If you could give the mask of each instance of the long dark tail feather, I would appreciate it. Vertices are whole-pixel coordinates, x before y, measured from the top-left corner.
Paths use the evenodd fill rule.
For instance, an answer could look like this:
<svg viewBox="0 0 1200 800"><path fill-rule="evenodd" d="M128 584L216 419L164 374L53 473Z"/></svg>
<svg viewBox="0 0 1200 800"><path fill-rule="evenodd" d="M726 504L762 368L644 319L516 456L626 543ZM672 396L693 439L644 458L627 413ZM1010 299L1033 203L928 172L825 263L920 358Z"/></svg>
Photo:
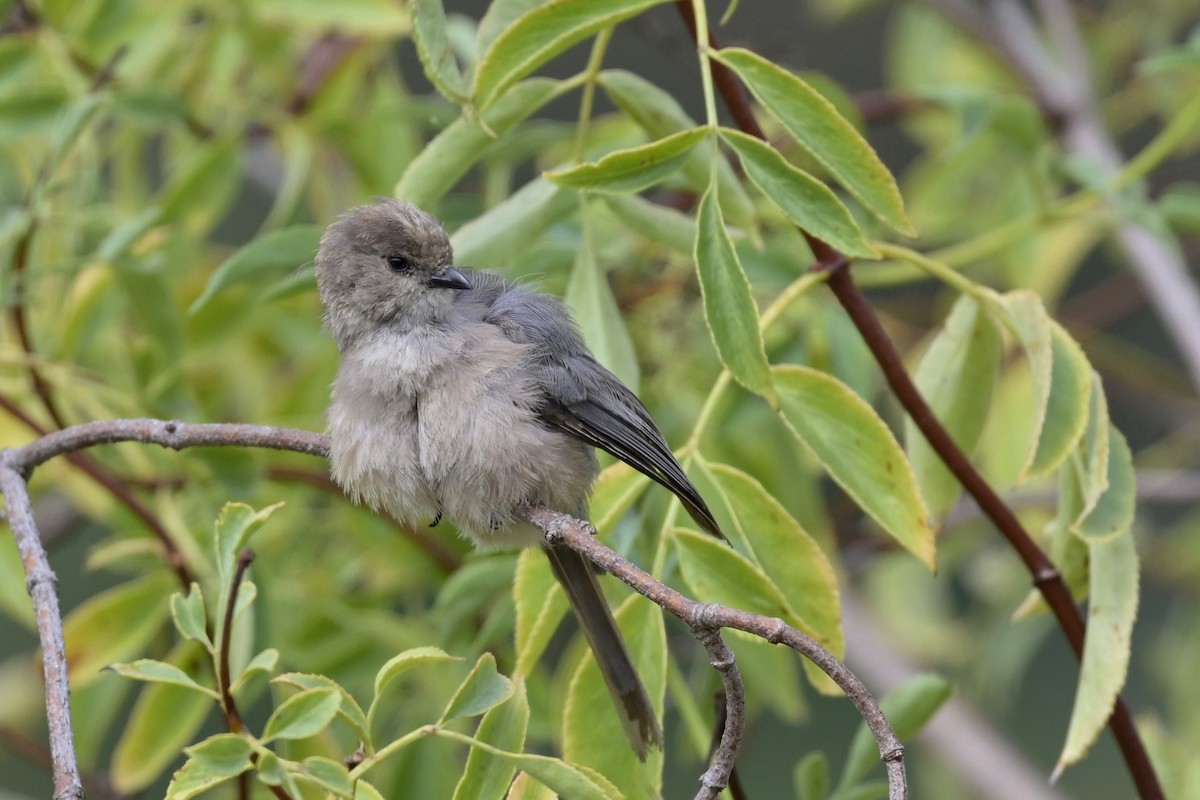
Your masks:
<svg viewBox="0 0 1200 800"><path fill-rule="evenodd" d="M593 568L581 555L564 546L549 546L546 550L554 574L564 588L614 701L617 713L639 759L644 761L650 746L662 748L663 735L648 694L638 674L606 601L602 594Z"/></svg>

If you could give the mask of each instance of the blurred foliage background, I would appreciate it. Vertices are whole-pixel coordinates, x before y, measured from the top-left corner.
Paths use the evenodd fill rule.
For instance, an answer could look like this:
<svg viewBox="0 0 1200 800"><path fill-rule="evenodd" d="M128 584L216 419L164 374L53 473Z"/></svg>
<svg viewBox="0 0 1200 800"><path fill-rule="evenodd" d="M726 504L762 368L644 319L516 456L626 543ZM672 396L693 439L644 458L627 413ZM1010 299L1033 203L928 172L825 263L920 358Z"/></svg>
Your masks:
<svg viewBox="0 0 1200 800"><path fill-rule="evenodd" d="M661 135L601 90L583 143L577 142L580 92L566 92L490 140L482 132L430 157L425 146L453 126L475 123L430 86L412 45L410 8L400 2L45 0L0 3L0 257L5 322L0 347L0 442L13 446L63 424L125 416L251 422L319 430L338 354L322 326L309 263L321 230L345 207L397 191L437 214L454 234L460 260L570 297L592 343L639 393L673 444L686 441L721 369L697 284L691 227L707 167L635 196L589 200L586 226L570 193L550 193L540 173ZM354 692L367 692L377 668L401 649L432 644L469 659L493 649L504 673L512 666L514 554L477 555L447 530L408 532L344 501L311 458L248 450L165 451L123 444L43 466L31 486L65 607L79 751L95 797L160 795L183 746L222 727L208 704L159 709L156 729L128 734L141 686L98 668L142 656L183 658L168 621L168 597L181 587L164 560L162 536L169 537L201 580L213 519L227 500L284 505L256 537L254 640L279 649L285 669L329 675ZM1197 389L1112 236L1123 219L1147 225L1189 264L1200 254L1200 137L1186 129L1130 192L1062 221L1051 215L968 261L969 279L1000 291L1034 289L1101 375L1113 421L1130 441L1142 496L1133 529L1141 559L1141 603L1126 691L1172 797L1200 797L1200 701L1193 667L1200 655ZM982 238L1076 190L1106 191L1096 166L1064 149L1059 124L994 48L954 22L953 3L825 0L808 4L741 4L715 32L724 44L742 44L803 75L863 132L898 179L922 251ZM1065 734L1079 669L1047 616L1012 621L1031 580L974 507L955 506L939 536L936 575L892 542L833 484L760 398L737 388L724 393L704 438L704 457L753 474L821 546L836 568L851 664L875 688L889 685L905 662L946 677L974 726L993 732L1036 777L1050 774ZM1196 12L1183 2L1077 3L1102 124L1131 156L1179 117L1200 89ZM794 764L819 748L840 768L858 719L847 703L813 693L795 660L764 645L737 641L752 717L740 767L749 797L794 797ZM43 690L29 601L15 548L0 540L0 797L45 796ZM771 362L807 365L833 374L870 403L903 440L904 420L853 326L820 286L789 306L764 342ZM695 121L706 113L693 43L669 4L617 26L603 63L659 85ZM684 629L670 624L665 797L691 797L716 680ZM734 175L745 212L725 207L737 252L760 306L766 306L812 262L797 230ZM959 293L906 265L861 263L855 271L913 369ZM1014 482L1029 433L1028 376L1011 353L1002 366L975 461L1006 492ZM907 753L915 797L980 797L961 764L994 756L916 737ZM424 740L391 764L394 797L450 797L464 750ZM530 677L531 738L548 750L578 645L565 628ZM468 66L479 42L537 2L481 3L446 3L448 47ZM1129 797L1133 791L1107 732L1088 756L1045 797ZM668 501L655 489L620 523L610 541L648 567ZM465 670L431 677L394 709L399 728L434 716ZM1029 529L1040 534L1055 517L1054 476L1026 482L1011 492ZM587 67L586 44L549 63L543 74L568 79ZM440 166L439 180L417 184L411 164L424 152ZM571 286L582 249L595 257L589 284ZM811 166L770 124L768 134L795 163ZM271 708L264 691L248 712L261 721ZM884 237L883 226L855 212L868 236ZM674 704L693 695L687 720Z"/></svg>

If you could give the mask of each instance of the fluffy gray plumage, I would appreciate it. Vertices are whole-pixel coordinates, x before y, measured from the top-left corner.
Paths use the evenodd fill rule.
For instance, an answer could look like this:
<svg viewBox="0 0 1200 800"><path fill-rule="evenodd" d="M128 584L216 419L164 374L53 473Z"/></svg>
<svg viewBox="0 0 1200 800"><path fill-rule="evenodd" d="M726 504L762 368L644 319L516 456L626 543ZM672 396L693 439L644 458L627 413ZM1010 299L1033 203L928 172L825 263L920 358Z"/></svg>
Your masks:
<svg viewBox="0 0 1200 800"><path fill-rule="evenodd" d="M717 524L637 397L593 358L560 302L491 274L453 266L450 240L436 219L406 202L387 199L346 211L324 234L316 260L318 285L342 357L329 411L333 477L355 500L414 524L447 517L480 548L511 548L544 543L543 535L520 516L532 504L579 516L586 515L588 493L599 470L593 447L608 451L674 492L700 526L720 536ZM569 548L547 550L595 653L636 753L643 758L649 745L661 744L661 729L589 566Z"/></svg>

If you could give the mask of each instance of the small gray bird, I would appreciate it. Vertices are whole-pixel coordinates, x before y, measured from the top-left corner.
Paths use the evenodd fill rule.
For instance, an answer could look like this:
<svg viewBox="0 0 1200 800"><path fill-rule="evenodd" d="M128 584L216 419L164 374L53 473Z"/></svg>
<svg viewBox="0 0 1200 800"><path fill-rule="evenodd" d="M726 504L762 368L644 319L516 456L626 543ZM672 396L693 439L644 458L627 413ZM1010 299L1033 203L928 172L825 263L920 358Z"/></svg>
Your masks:
<svg viewBox="0 0 1200 800"><path fill-rule="evenodd" d="M594 447L607 451L675 493L698 524L719 537L719 527L638 398L591 355L561 302L487 273L454 266L449 238L437 220L413 205L392 198L347 210L324 233L316 259L317 285L342 357L328 414L333 478L352 498L409 523L448 518L482 550L543 545L568 596L614 700L619 717L640 759L662 742L661 727L588 562L567 547L545 547L544 535L521 516L529 506L541 506L583 518L598 468Z"/></svg>

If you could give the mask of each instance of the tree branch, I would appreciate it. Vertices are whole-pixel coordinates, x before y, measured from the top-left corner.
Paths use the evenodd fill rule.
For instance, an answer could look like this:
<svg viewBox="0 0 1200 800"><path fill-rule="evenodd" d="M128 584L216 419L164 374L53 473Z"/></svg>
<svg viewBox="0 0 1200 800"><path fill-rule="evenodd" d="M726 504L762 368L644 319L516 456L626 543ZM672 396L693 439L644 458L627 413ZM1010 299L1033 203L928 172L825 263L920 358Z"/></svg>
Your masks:
<svg viewBox="0 0 1200 800"><path fill-rule="evenodd" d="M887 770L890 800L901 800L907 796L903 762L903 748L873 697L859 679L839 660L809 637L780 620L721 605L700 603L665 585L594 538L595 529L588 523L545 508L535 507L526 511L526 518L544 533L548 542L568 546L686 624L703 644L707 632L725 628L739 630L759 637L773 644L784 644L812 661L836 683L856 706L875 738ZM719 648L713 660L729 667L719 666L728 692L731 685L724 671L733 667L732 658L727 660ZM709 769L702 780L706 783L697 798L712 797L704 791L715 770Z"/></svg>

